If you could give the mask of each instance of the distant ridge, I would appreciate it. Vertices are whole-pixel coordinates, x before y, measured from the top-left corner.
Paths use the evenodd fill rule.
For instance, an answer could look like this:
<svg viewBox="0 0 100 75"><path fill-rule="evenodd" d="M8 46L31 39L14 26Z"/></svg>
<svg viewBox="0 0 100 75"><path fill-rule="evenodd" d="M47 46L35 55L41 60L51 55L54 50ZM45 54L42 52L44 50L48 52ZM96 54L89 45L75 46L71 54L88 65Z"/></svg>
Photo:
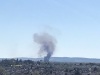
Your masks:
<svg viewBox="0 0 100 75"><path fill-rule="evenodd" d="M100 63L100 59L92 58L88 58L74 57L51 57L50 60L52 62L78 62L91 63ZM20 59L24 60L28 60L39 61L44 59L42 58L34 58L22 57L18 57L19 60ZM0 58L0 60L5 59L13 59L11 58ZM17 58L13 58L16 59L18 59Z"/></svg>

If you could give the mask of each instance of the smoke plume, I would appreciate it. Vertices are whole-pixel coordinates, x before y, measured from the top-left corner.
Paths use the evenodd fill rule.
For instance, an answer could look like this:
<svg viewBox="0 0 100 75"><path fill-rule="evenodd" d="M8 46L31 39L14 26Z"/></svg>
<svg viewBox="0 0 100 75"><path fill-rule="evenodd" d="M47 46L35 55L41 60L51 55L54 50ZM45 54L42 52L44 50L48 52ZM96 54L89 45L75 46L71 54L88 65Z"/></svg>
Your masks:
<svg viewBox="0 0 100 75"><path fill-rule="evenodd" d="M55 38L49 34L48 33L44 33L40 35L36 33L34 35L34 42L38 43L40 45L39 54L40 56L42 54L43 56L43 53L46 53L46 56L44 57L44 61L49 61L50 57L52 56L56 46L56 42L57 42Z"/></svg>

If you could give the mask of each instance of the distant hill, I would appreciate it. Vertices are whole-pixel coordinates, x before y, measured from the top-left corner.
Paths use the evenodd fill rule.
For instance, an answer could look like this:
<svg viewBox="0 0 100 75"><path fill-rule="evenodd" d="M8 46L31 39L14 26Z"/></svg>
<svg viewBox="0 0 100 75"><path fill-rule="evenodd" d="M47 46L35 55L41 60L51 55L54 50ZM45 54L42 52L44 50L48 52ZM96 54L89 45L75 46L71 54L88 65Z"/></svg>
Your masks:
<svg viewBox="0 0 100 75"><path fill-rule="evenodd" d="M50 60L52 62L83 62L90 63L88 62L95 63L100 63L100 59L90 58L82 58L72 57L74 58L66 57L51 57ZM18 58L19 59L26 60L31 60L36 61L43 60L43 58L31 58L22 57ZM5 59L7 58L0 58L0 60ZM17 58L15 58L13 59L17 59ZM8 59L10 59L9 57Z"/></svg>
<svg viewBox="0 0 100 75"><path fill-rule="evenodd" d="M49 60L51 61L60 62L86 62L90 63L88 62L96 63L100 63L100 59L88 58L84 58L72 57L74 58L66 57L53 57Z"/></svg>

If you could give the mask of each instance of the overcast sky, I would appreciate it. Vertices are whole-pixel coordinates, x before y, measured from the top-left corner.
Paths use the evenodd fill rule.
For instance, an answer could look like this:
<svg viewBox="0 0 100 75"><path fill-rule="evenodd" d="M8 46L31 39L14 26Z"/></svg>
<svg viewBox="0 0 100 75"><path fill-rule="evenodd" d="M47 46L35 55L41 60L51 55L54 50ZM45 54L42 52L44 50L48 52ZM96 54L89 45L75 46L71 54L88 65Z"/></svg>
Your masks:
<svg viewBox="0 0 100 75"><path fill-rule="evenodd" d="M48 33L53 35L57 40L58 43L57 43L55 52L54 52L53 56L60 57L79 57L96 58L100 58L100 0L0 0L0 55L1 59L3 57L7 58L10 57L30 57L35 58L33 57L38 57L38 53L39 45L35 43L34 44L33 37L34 33L39 33L48 32Z"/></svg>

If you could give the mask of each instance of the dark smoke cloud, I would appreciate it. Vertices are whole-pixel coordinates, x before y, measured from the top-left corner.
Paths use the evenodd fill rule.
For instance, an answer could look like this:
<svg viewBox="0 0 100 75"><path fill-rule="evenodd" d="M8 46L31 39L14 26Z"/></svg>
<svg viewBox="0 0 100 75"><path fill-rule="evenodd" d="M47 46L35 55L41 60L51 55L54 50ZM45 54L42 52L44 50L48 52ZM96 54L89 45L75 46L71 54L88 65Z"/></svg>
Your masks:
<svg viewBox="0 0 100 75"><path fill-rule="evenodd" d="M39 55L43 54L45 52L47 54L44 58L44 61L49 61L49 60L52 55L54 51L56 46L56 41L57 43L56 39L49 34L48 33L44 33L40 35L36 33L34 35L34 42L38 43L40 46Z"/></svg>

